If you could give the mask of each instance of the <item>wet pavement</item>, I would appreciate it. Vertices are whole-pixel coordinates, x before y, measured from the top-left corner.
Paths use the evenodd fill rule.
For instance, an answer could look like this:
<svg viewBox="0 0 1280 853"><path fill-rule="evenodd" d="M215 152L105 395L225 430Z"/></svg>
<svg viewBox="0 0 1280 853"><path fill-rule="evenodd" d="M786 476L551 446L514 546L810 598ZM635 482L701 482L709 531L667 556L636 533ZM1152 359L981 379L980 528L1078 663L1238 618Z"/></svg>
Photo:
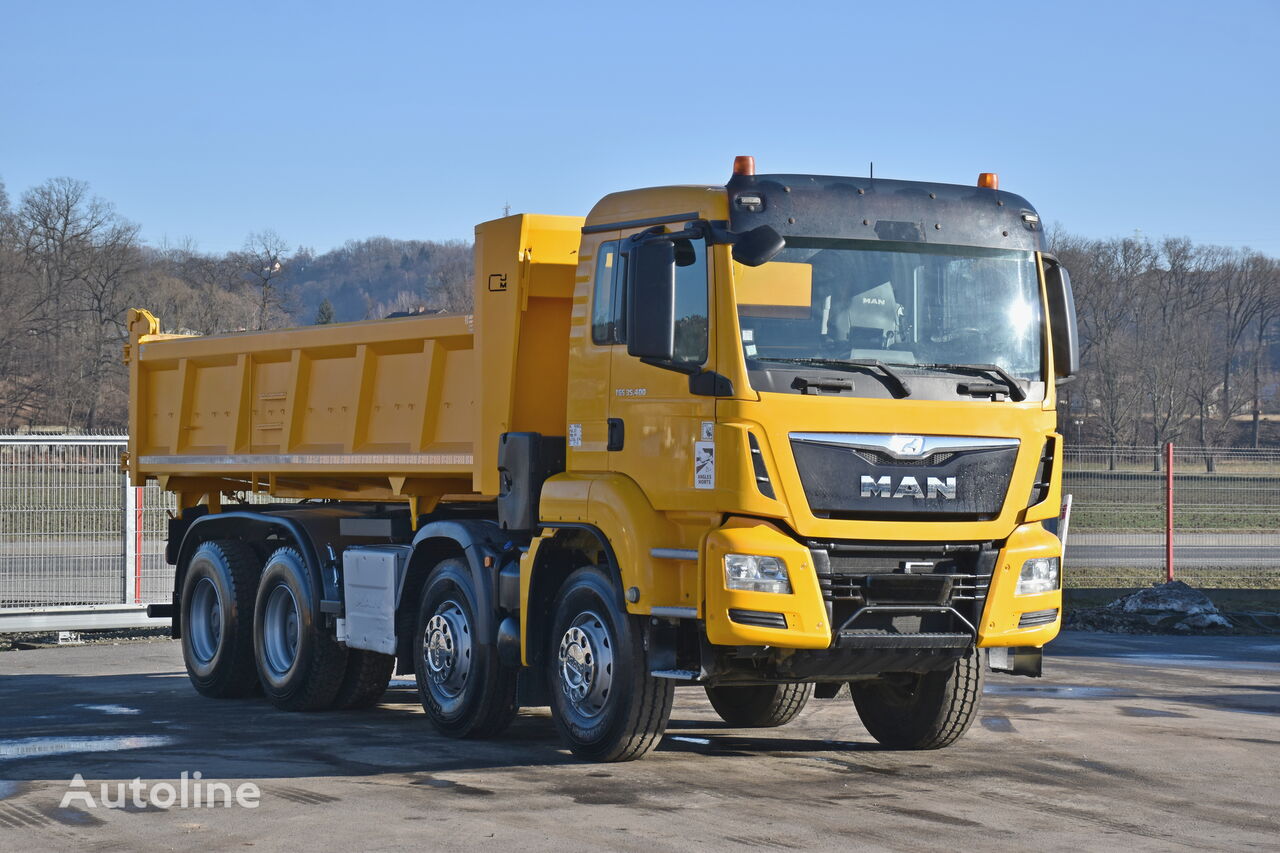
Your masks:
<svg viewBox="0 0 1280 853"><path fill-rule="evenodd" d="M410 682L399 681L375 710L287 715L258 700L212 701L197 696L187 684L177 643L163 642L0 653L0 850L227 848L384 850L402 848L527 850L791 848L1059 850L1063 849L1280 850L1280 640L1273 638L1115 636L1072 633L1053 643L1043 680L991 675L978 722L959 744L936 753L880 750L860 726L848 697L812 702L797 721L779 730L743 730L724 727L697 689L680 689L669 732L658 751L641 762L606 766L580 763L561 748L544 709L526 712L500 741L460 743L435 736L422 715ZM198 797L212 791L217 806L162 802L161 787ZM135 800L125 786L137 777L148 791ZM233 801L252 782L260 796ZM63 806L68 791L82 794Z"/></svg>

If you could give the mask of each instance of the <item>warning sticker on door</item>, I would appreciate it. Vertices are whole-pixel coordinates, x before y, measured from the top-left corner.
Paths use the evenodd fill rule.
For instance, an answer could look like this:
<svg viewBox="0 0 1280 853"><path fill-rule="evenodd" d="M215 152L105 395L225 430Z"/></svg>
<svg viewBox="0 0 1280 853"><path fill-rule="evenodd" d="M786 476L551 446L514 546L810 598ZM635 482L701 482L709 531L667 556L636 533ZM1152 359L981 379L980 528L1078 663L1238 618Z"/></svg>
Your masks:
<svg viewBox="0 0 1280 853"><path fill-rule="evenodd" d="M715 454L714 441L696 441L695 445L694 464L694 486L698 489L712 489L715 485Z"/></svg>
<svg viewBox="0 0 1280 853"><path fill-rule="evenodd" d="M705 441L711 441L714 437L714 422L710 421L702 421L700 427L700 432L699 439Z"/></svg>
<svg viewBox="0 0 1280 853"><path fill-rule="evenodd" d="M582 445L582 428L581 424L572 423L568 425L568 445L571 447L578 447Z"/></svg>

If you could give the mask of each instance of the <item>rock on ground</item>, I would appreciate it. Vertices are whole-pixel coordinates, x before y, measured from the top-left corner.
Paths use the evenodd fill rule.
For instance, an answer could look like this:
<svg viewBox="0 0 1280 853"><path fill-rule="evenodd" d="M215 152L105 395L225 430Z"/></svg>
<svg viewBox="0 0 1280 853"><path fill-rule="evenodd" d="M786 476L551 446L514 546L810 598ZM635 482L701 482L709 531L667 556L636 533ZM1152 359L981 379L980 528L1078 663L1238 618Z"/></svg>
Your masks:
<svg viewBox="0 0 1280 853"><path fill-rule="evenodd" d="M1180 580L1167 583L1140 590L1117 600L1107 606L1114 608L1118 606L1123 612L1131 614L1150 614L1165 615L1180 613L1187 617L1204 614L1215 615L1219 612L1210 598L1202 592L1193 588Z"/></svg>
<svg viewBox="0 0 1280 853"><path fill-rule="evenodd" d="M1136 591L1116 600L1103 607L1074 609L1067 614L1064 627L1082 630L1129 634L1218 634L1236 631L1233 624L1221 614L1208 596L1179 580Z"/></svg>

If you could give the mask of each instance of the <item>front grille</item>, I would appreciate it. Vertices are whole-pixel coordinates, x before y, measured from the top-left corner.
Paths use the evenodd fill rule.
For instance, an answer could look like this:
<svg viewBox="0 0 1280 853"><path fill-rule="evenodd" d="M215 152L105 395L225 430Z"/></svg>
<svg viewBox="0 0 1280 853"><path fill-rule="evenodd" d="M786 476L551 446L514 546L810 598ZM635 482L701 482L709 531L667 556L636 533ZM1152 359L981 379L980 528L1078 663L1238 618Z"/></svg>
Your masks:
<svg viewBox="0 0 1280 853"><path fill-rule="evenodd" d="M950 634L974 634L981 621L1000 543L985 542L938 546L922 546L914 543L895 546L889 543L811 543L811 551L831 624L837 633L849 635Z"/></svg>
<svg viewBox="0 0 1280 853"><path fill-rule="evenodd" d="M920 459L901 459L879 450L821 439L822 434L792 434L789 443L810 510L816 517L835 519L919 519L988 520L1000 514L1018 455L1019 443L1013 439L972 439L1005 442L987 447L969 447L953 450L940 449Z"/></svg>
<svg viewBox="0 0 1280 853"><path fill-rule="evenodd" d="M885 452L871 450L860 448L852 451L857 456L875 466L891 465L907 467L926 467L944 464L956 455L952 452L940 452L918 459L905 459L893 456Z"/></svg>

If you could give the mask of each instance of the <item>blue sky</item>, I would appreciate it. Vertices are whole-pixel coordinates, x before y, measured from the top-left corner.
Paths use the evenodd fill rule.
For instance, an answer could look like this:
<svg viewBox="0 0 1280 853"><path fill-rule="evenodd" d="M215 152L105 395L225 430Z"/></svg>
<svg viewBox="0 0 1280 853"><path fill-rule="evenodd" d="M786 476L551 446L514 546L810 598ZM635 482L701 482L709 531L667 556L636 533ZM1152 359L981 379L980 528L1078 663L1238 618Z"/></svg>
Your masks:
<svg viewBox="0 0 1280 853"><path fill-rule="evenodd" d="M324 250L359 237L469 238L474 223L512 211L582 214L607 191L665 183L723 182L735 153L754 154L760 170L864 175L871 160L878 176L969 183L982 171L998 171L1002 188L1027 196L1048 220L1089 236L1174 235L1279 254L1280 144L1280 2L883 3L753 2L588 4L545 2L501 3L0 2L0 176L12 197L52 176L84 178L156 243L191 237L206 251L236 249L249 232L271 227L290 242Z"/></svg>

